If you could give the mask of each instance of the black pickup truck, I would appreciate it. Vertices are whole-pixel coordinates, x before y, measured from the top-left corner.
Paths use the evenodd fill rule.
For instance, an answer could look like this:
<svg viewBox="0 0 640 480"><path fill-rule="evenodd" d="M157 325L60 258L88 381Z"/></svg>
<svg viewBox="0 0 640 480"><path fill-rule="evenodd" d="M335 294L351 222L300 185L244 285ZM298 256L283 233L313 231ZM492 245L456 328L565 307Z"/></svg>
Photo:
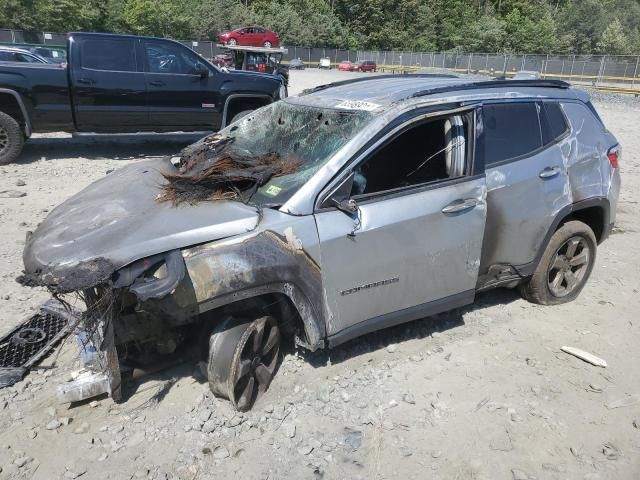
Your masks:
<svg viewBox="0 0 640 480"><path fill-rule="evenodd" d="M97 33L74 33L67 36L68 65L0 63L0 164L10 163L19 156L25 140L34 132L64 131L70 132L116 133L217 130L248 112L286 96L287 92L283 77L268 74L220 69L180 43L166 39Z"/></svg>

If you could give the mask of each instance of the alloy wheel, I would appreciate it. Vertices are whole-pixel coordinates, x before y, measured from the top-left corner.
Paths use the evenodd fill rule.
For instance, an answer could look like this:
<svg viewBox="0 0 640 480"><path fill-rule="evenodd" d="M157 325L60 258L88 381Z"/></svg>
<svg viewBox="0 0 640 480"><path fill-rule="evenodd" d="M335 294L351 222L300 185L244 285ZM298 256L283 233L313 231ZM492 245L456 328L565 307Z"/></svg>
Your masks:
<svg viewBox="0 0 640 480"><path fill-rule="evenodd" d="M8 133L4 128L0 127L0 156L6 150L8 149L9 145L9 137Z"/></svg>
<svg viewBox="0 0 640 480"><path fill-rule="evenodd" d="M548 287L550 292L556 297L560 298L568 295L581 285L588 270L591 256L591 252L586 239L580 236L573 236L563 243L556 252L550 265L548 273Z"/></svg>

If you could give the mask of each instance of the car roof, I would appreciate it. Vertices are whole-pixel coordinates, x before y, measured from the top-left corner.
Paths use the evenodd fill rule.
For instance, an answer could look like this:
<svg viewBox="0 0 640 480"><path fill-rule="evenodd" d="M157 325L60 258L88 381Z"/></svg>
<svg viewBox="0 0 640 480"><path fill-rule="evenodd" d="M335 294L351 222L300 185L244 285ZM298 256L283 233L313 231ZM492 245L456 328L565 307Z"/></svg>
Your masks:
<svg viewBox="0 0 640 480"><path fill-rule="evenodd" d="M34 56L33 53L28 50L20 48L3 46L0 46L0 50L21 53L25 53Z"/></svg>
<svg viewBox="0 0 640 480"><path fill-rule="evenodd" d="M381 75L373 78L355 79L319 86L309 90L305 90L295 103L320 106L336 107L343 102L348 101L367 102L383 109L399 102L414 100L427 96L462 97L489 93L499 97L510 93L531 96L577 98L567 82L552 80L492 80L487 77L463 77L447 74L409 74L407 75Z"/></svg>

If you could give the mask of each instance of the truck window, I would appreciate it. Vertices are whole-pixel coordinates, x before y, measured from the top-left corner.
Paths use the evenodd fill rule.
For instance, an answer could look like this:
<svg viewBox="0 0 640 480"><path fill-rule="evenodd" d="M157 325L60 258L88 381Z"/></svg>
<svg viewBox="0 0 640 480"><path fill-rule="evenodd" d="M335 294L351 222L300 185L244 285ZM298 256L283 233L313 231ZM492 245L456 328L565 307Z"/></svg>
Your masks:
<svg viewBox="0 0 640 480"><path fill-rule="evenodd" d="M137 71L135 55L135 43L134 39L124 38L88 38L80 42L80 64L82 68L97 70L133 72Z"/></svg>
<svg viewBox="0 0 640 480"><path fill-rule="evenodd" d="M201 63L198 57L179 45L169 42L145 41L144 48L146 57L147 71L153 73L186 74L192 74L197 65Z"/></svg>

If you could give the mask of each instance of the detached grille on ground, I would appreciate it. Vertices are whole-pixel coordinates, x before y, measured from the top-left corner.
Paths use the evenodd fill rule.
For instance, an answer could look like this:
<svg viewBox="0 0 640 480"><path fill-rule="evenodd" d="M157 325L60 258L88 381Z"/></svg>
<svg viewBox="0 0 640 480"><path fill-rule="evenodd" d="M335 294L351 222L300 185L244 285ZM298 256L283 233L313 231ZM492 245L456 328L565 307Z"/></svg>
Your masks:
<svg viewBox="0 0 640 480"><path fill-rule="evenodd" d="M29 369L48 355L56 344L71 331L75 325L78 316L77 312L67 310L59 301L51 300L41 306L39 312L28 318L12 331L0 340L0 388L12 385L21 380Z"/></svg>

